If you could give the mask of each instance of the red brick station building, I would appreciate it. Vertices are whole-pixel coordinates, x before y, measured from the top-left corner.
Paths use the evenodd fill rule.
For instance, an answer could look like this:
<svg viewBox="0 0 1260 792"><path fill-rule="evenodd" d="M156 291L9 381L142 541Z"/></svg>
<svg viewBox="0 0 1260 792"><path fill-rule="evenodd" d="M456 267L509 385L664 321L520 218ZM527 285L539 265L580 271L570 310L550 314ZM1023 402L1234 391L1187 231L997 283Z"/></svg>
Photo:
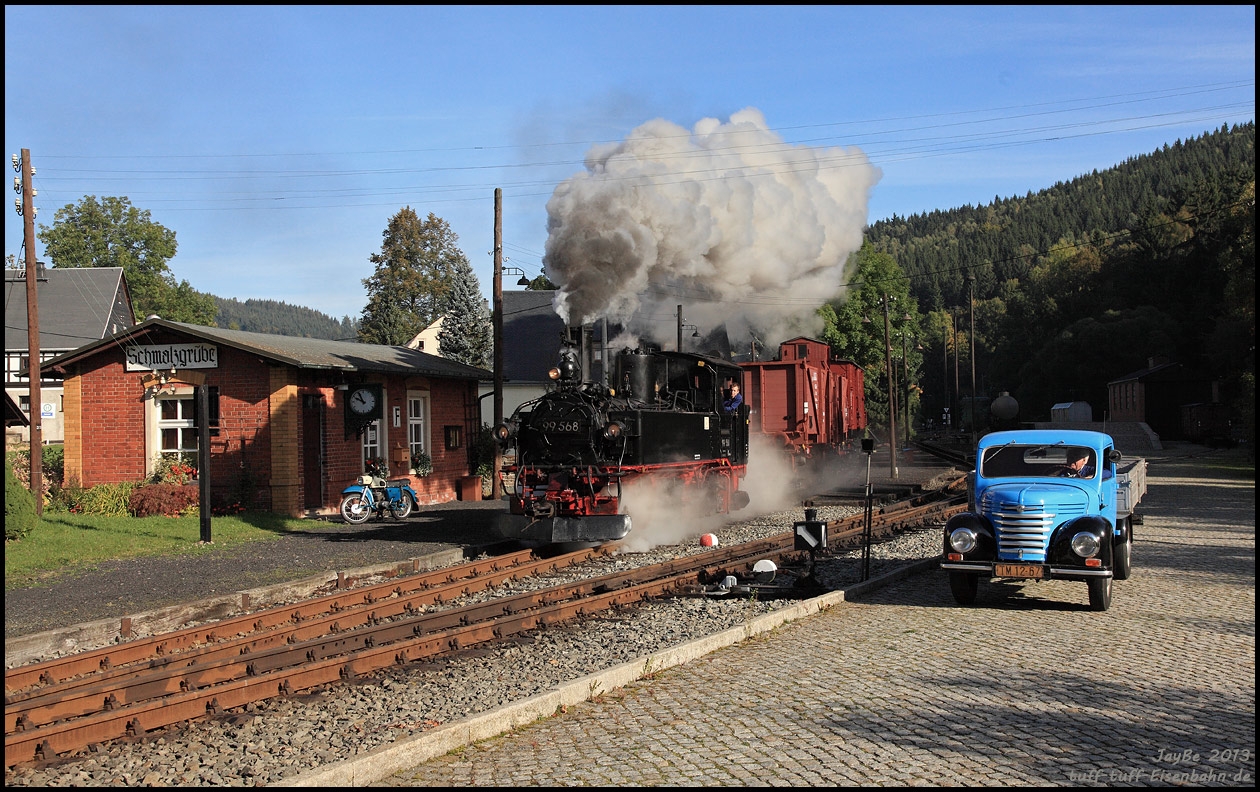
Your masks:
<svg viewBox="0 0 1260 792"><path fill-rule="evenodd" d="M216 506L240 505L298 517L337 513L342 490L364 471L367 459L388 459L391 478L409 478L423 505L481 498L481 481L471 479L471 445L481 427L478 383L494 380L492 372L407 348L284 336L212 328L154 318L42 363L42 376L63 378L65 477L83 486L143 480L163 456L178 455L195 459L198 446L195 386L217 387L218 425L209 438L211 503ZM415 475L412 460L424 452L433 462L429 475Z"/></svg>

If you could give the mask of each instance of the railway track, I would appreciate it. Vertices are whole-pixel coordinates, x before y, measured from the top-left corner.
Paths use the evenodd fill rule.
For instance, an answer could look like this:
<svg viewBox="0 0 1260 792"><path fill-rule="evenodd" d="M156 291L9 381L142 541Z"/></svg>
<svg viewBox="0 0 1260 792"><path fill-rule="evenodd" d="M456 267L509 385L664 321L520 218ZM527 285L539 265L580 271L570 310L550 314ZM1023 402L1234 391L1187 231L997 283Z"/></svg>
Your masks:
<svg viewBox="0 0 1260 792"><path fill-rule="evenodd" d="M98 743L142 735L188 720L218 714L248 704L361 677L387 667L429 660L658 598L700 592L705 585L733 574L749 576L756 561L772 557L784 569L803 564L791 532L765 540L706 551L667 562L522 593L499 592L515 581L549 574L611 554L615 547L589 549L545 559L524 551L395 579L379 584L5 671L5 765L45 760ZM888 505L872 516L872 532L879 537L945 518L962 507L966 486L961 478L940 491ZM828 524L829 546L823 553L857 549L864 538L864 514ZM457 601L481 593L502 593L493 599L458 606Z"/></svg>

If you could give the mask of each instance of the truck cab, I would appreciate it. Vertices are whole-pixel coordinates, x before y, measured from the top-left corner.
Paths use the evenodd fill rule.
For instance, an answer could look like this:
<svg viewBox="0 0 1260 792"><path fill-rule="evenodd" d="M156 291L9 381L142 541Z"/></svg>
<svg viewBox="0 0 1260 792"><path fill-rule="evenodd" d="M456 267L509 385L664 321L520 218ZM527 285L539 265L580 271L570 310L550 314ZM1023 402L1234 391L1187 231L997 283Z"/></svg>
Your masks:
<svg viewBox="0 0 1260 792"><path fill-rule="evenodd" d="M978 444L975 467L970 477L969 510L950 519L945 526L941 566L948 574L952 593L958 605L974 605L980 579L1071 579L1087 582L1090 609L1103 612L1110 607L1113 580L1124 580L1130 575L1135 505L1145 490L1145 459L1126 462L1107 433L1073 430L1020 430L986 434Z"/></svg>

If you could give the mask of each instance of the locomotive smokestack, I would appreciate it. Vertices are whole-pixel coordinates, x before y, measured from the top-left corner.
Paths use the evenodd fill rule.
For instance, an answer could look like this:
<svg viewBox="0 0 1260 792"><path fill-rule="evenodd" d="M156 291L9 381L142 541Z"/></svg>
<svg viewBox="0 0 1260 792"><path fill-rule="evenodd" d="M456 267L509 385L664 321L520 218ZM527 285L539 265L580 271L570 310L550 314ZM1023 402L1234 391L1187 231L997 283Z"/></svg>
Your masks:
<svg viewBox="0 0 1260 792"><path fill-rule="evenodd" d="M549 231L544 262L548 277L559 286L555 308L570 324L603 318L618 322L658 342L669 342L669 328L642 318L669 313L680 294L686 294L688 321L710 330L724 322L730 335L741 336L754 326L769 337L817 331L811 308L842 293L847 258L861 246L869 193L882 174L860 150L790 145L766 126L761 111L751 108L734 113L727 124L711 118L700 120L691 131L659 118L639 126L621 143L595 146L587 153L586 169L558 186L548 203Z"/></svg>

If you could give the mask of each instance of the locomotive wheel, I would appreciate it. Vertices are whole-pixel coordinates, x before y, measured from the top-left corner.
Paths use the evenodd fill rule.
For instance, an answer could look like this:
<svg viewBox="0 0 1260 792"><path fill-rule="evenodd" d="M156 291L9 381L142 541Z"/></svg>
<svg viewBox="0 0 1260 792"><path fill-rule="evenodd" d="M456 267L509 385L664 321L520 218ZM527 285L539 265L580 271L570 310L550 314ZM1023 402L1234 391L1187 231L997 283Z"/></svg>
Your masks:
<svg viewBox="0 0 1260 792"><path fill-rule="evenodd" d="M340 511L343 518L348 524L361 524L367 521L371 515L371 510L361 494L354 493L346 496L341 502Z"/></svg>
<svg viewBox="0 0 1260 792"><path fill-rule="evenodd" d="M413 508L413 504L410 496L403 494L398 500L389 502L389 511L394 518L399 520L407 518L411 513Z"/></svg>
<svg viewBox="0 0 1260 792"><path fill-rule="evenodd" d="M975 574L950 571L949 576L950 589L958 605L967 606L973 605L977 597L979 576Z"/></svg>
<svg viewBox="0 0 1260 792"><path fill-rule="evenodd" d="M1099 612L1106 611L1110 607L1112 595L1112 578L1092 578L1087 580L1090 610Z"/></svg>

